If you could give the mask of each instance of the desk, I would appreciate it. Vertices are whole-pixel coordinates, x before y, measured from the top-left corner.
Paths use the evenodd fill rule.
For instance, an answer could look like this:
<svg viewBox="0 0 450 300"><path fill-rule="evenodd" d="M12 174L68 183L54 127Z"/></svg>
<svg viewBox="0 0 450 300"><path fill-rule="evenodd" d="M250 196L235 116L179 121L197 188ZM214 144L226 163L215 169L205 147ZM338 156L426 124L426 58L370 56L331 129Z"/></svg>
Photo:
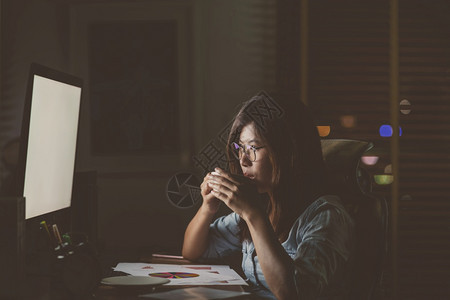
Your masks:
<svg viewBox="0 0 450 300"><path fill-rule="evenodd" d="M111 300L134 300L138 299L141 300L146 299L138 297L138 295L147 294L153 292L159 292L182 288L188 287L190 286L167 286L163 285L155 287L135 288L127 288L129 287L120 288L108 286L101 285L95 292L92 299ZM149 257L147 258L145 257L141 259L141 262L152 263L175 264L195 264L195 263L182 259L161 258ZM210 285L205 287L220 289L225 290L238 291L242 292L244 290L243 286L237 285L222 285L212 286ZM255 299L251 294L232 299Z"/></svg>

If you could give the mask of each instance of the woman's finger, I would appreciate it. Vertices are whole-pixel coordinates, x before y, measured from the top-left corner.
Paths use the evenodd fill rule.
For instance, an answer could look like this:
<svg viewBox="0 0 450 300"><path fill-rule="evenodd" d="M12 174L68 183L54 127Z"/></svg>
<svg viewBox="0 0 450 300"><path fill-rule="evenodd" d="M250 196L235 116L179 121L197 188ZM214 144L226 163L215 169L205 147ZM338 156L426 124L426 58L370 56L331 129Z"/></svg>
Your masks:
<svg viewBox="0 0 450 300"><path fill-rule="evenodd" d="M241 215L242 211L242 209L240 205L236 202L237 199L233 197L231 192L228 190L224 190L223 186L218 189L212 189L211 194L212 195L217 199L221 201L237 214Z"/></svg>
<svg viewBox="0 0 450 300"><path fill-rule="evenodd" d="M219 193L222 201L226 201L235 197L236 195L234 191L233 193L233 189L228 188L227 186L216 183L211 182L208 186L212 187L212 191Z"/></svg>
<svg viewBox="0 0 450 300"><path fill-rule="evenodd" d="M204 178L204 179L200 186L201 192L201 193L205 195L210 193L212 189L208 184L209 180L210 181L212 177L209 172Z"/></svg>
<svg viewBox="0 0 450 300"><path fill-rule="evenodd" d="M222 178L219 176L215 176L214 178L208 181L208 185L209 187L213 187L214 186L216 190L218 186L219 187L222 187L228 190L236 190L237 185L231 182L227 179L226 178Z"/></svg>
<svg viewBox="0 0 450 300"><path fill-rule="evenodd" d="M228 198L227 198L226 194L223 193L218 190L213 190L215 189L211 190L211 194L216 198L223 202L228 206L227 201Z"/></svg>
<svg viewBox="0 0 450 300"><path fill-rule="evenodd" d="M211 194L217 199L218 199L223 202L222 198L221 197L220 192L219 192L215 190L211 190Z"/></svg>
<svg viewBox="0 0 450 300"><path fill-rule="evenodd" d="M225 185L219 182L213 181L209 181L208 184L209 187L213 190L217 192L224 193L224 194L228 192L229 190L229 188Z"/></svg>

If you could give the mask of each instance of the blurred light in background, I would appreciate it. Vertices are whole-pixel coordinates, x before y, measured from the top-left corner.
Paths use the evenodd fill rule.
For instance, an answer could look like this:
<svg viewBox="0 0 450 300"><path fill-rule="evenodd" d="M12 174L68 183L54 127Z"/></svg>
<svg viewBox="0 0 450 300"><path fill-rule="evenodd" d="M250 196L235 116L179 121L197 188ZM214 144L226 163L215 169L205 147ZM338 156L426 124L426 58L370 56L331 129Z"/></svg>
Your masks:
<svg viewBox="0 0 450 300"><path fill-rule="evenodd" d="M362 162L367 165L374 165L378 162L379 158L378 156L362 156L361 159Z"/></svg>
<svg viewBox="0 0 450 300"><path fill-rule="evenodd" d="M379 133L381 137L391 137L393 133L393 129L392 129L391 125L381 125L379 129ZM402 136L402 129L399 125L399 136Z"/></svg>
<svg viewBox="0 0 450 300"><path fill-rule="evenodd" d="M410 113L411 111L411 103L406 99L402 99L404 100L401 100L399 105L401 113L406 115Z"/></svg>
<svg viewBox="0 0 450 300"><path fill-rule="evenodd" d="M320 137L325 137L329 135L331 130L330 127L331 126L316 126L319 133Z"/></svg>
<svg viewBox="0 0 450 300"><path fill-rule="evenodd" d="M340 123L342 127L347 128L352 128L356 126L356 116L352 115L341 115L340 118Z"/></svg>
<svg viewBox="0 0 450 300"><path fill-rule="evenodd" d="M377 184L380 185L388 185L392 183L394 179L394 176L392 175L388 175L384 174L382 175L374 175L374 179Z"/></svg>
<svg viewBox="0 0 450 300"><path fill-rule="evenodd" d="M392 164L390 164L386 166L384 170L385 173L388 174L392 174Z"/></svg>

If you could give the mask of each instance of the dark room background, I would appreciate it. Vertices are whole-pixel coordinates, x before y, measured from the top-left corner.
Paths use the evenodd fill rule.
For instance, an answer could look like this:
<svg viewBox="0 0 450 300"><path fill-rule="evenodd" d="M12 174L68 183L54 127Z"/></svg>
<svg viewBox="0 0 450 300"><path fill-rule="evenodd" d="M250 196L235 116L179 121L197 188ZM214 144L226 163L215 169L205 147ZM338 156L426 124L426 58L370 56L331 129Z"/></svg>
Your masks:
<svg viewBox="0 0 450 300"><path fill-rule="evenodd" d="M378 156L377 164L365 166L373 176L374 192L386 197L391 205L391 236L384 277L378 291L379 299L444 299L450 295L450 76L450 4L447 0L351 1L316 0L282 1L271 0L231 1L209 0L161 1L1 0L0 148L20 135L21 118L30 62L35 62L82 77L84 82L76 171L97 171L98 239L102 249L138 253L148 251L179 252L185 227L200 203L185 207L175 207L166 196L168 183L173 176L185 172L202 175L193 158L225 128L241 102L265 89L281 106L295 109L295 103L302 101L310 106L318 126L325 128L324 138L342 138L368 140L376 144L367 156ZM401 137L380 137L380 126L398 124L401 129ZM7 176L8 171L2 163L0 167L1 184ZM398 3L398 15L392 6Z"/></svg>

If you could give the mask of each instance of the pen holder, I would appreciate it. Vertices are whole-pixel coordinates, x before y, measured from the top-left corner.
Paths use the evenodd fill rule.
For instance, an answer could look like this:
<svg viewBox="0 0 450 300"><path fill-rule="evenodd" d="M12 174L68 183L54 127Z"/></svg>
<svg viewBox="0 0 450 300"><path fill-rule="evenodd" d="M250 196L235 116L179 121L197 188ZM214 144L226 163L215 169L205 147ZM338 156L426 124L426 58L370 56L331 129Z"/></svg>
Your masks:
<svg viewBox="0 0 450 300"><path fill-rule="evenodd" d="M29 241L30 245L26 260L27 276L33 280L41 283L37 286L32 284L23 292L27 299L33 297L33 295L50 295L50 299L84 299L95 290L100 283L101 277L101 268L96 249L88 240L86 235L82 233L67 233L62 235L62 242L57 242L53 239L49 239L48 233L43 229L40 235L36 234L30 235L35 238Z"/></svg>
<svg viewBox="0 0 450 300"><path fill-rule="evenodd" d="M56 260L55 264L57 277L56 284L62 287L70 294L76 296L83 296L88 295L94 291L99 284L101 279L101 267L95 247L90 243L88 241L85 235L77 233L68 233L63 235L63 243L54 248L54 256Z"/></svg>

